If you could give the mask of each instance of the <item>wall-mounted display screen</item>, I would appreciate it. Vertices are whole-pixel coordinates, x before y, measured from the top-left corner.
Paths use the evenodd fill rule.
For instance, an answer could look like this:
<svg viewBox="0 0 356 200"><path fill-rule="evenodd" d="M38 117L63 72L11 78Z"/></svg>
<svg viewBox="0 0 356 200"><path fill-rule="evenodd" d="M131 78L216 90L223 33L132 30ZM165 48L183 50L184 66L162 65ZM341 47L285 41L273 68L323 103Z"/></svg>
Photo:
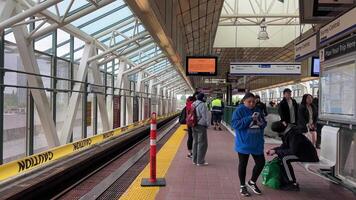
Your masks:
<svg viewBox="0 0 356 200"><path fill-rule="evenodd" d="M210 57L203 57L191 56L187 56L186 61L186 72L187 76L197 75L198 76L216 76L217 74L217 57L212 56Z"/></svg>
<svg viewBox="0 0 356 200"><path fill-rule="evenodd" d="M320 59L317 57L312 57L311 64L312 64L311 67L311 76L315 76L318 77L320 73Z"/></svg>

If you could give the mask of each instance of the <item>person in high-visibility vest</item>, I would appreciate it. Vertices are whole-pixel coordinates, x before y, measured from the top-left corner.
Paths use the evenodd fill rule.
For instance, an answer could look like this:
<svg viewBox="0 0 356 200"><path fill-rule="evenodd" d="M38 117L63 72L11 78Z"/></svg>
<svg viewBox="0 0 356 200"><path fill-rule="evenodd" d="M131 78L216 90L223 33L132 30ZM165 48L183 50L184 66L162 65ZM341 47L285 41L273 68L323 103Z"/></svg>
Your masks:
<svg viewBox="0 0 356 200"><path fill-rule="evenodd" d="M214 130L222 130L221 127L221 122L224 108L224 104L222 100L218 97L211 102L211 110L214 127Z"/></svg>

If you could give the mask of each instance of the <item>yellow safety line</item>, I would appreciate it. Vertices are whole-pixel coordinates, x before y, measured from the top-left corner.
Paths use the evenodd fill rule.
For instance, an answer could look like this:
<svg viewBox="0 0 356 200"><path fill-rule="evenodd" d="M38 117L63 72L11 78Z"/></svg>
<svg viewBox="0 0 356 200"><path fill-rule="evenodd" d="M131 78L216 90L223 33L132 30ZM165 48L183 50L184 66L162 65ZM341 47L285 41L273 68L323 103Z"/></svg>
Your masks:
<svg viewBox="0 0 356 200"><path fill-rule="evenodd" d="M186 133L187 132L183 130L187 128L185 125L181 125L157 154L157 179L165 176L167 171L170 166L173 159L178 150L181 143ZM141 187L141 182L142 178L149 178L149 174L150 170L149 165L147 165L144 170L140 173L126 191L121 197L120 200L151 200L155 199L160 187Z"/></svg>

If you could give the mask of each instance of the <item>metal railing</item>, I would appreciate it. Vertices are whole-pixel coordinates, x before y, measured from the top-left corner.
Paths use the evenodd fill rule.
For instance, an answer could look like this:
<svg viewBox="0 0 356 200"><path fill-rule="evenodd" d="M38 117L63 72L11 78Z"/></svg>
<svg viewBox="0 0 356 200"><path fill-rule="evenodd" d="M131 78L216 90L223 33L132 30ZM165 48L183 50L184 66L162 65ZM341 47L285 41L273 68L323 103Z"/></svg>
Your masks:
<svg viewBox="0 0 356 200"><path fill-rule="evenodd" d="M232 116L234 111L235 111L236 107L237 106L225 106L224 108L223 121L228 125L231 127Z"/></svg>

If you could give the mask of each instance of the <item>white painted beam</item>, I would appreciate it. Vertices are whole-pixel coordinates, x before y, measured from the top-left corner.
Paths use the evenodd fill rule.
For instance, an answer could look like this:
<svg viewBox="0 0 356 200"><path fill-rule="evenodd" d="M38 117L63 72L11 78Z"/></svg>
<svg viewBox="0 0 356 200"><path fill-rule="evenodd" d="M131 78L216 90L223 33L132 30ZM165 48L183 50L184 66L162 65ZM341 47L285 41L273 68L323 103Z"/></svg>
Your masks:
<svg viewBox="0 0 356 200"><path fill-rule="evenodd" d="M107 108L106 104L105 95L103 94L97 94L97 98L100 115L103 129L104 132L110 130L109 120ZM94 61L90 63L90 67L92 70L94 82L94 84L99 85L103 85L103 83L101 75L97 64L97 60ZM93 55L96 54L96 48L94 47L93 46L94 50L92 51Z"/></svg>
<svg viewBox="0 0 356 200"><path fill-rule="evenodd" d="M73 129L74 122L76 119L77 112L82 95L78 92L72 92L66 114L65 121L60 137L60 140L61 144L65 144L69 142L70 141ZM83 55L80 62L79 67L77 74L77 77L75 77L75 80L84 82L87 74L88 68L88 59L93 53L93 46L94 45L86 43L84 48ZM76 82L73 88L74 91L78 91L82 90L84 85L81 83Z"/></svg>
<svg viewBox="0 0 356 200"><path fill-rule="evenodd" d="M142 70L150 66L150 64L157 61L158 60L165 57L165 55L164 54L160 54L143 62L130 69L125 71L124 74L131 74L136 72L140 70ZM153 63L155 64L157 63Z"/></svg>
<svg viewBox="0 0 356 200"><path fill-rule="evenodd" d="M161 74L170 72L172 68L171 66L169 67L164 69L148 76L148 77L142 79L142 82L146 82L161 75Z"/></svg>
<svg viewBox="0 0 356 200"><path fill-rule="evenodd" d="M88 62L92 62L93 61L101 58L115 51L120 48L128 45L133 42L134 42L139 39L148 35L150 34L146 31L142 32L128 40L126 40L123 42L117 45L106 50L102 53L98 55L91 57L88 61Z"/></svg>
<svg viewBox="0 0 356 200"><path fill-rule="evenodd" d="M175 73L165 78L154 83L153 86L155 86L169 80L175 77L177 77L177 73L176 75Z"/></svg>
<svg viewBox="0 0 356 200"><path fill-rule="evenodd" d="M81 17L86 15L100 8L113 2L115 0L100 0L102 1L98 2L98 6L92 5L74 14L67 17L60 23L55 23L45 28L38 31L32 35L30 39L33 39L42 36L55 30L56 29L61 27L80 18Z"/></svg>
<svg viewBox="0 0 356 200"><path fill-rule="evenodd" d="M0 32L6 28L8 28L15 24L24 20L29 17L34 15L60 2L64 0L47 0L39 4L37 4L30 8L20 12L10 18L9 18L5 20L1 20L0 25ZM12 10L11 9L12 5L9 5L9 7L4 7L3 11L7 12ZM8 0L10 1L14 4L16 4L16 1L14 0ZM2 14L4 12L1 12L0 13ZM1 11L1 7L0 9L0 12ZM0 1L5 1L3 0L2 0Z"/></svg>
<svg viewBox="0 0 356 200"><path fill-rule="evenodd" d="M51 110L50 103L46 95L45 90L31 89L31 93L33 97L37 110L44 132L49 147L54 147L59 145L60 143L57 133ZM36 58L32 43L27 41L28 31L25 25L13 27L13 31L18 49L25 71L31 73L40 74L40 72ZM27 77L28 85L31 87L44 88L43 82L41 77L28 75Z"/></svg>
<svg viewBox="0 0 356 200"><path fill-rule="evenodd" d="M142 79L143 75L143 71L140 71L137 76L136 89L136 91L140 93L141 91L142 93L143 85ZM138 117L139 115L139 120L140 120L144 119L142 117L143 110L142 106L143 102L141 101L141 97L137 97L139 98L138 102L139 110Z"/></svg>
<svg viewBox="0 0 356 200"><path fill-rule="evenodd" d="M1 23L0 24L5 23L3 22L10 19L13 14L16 7L16 2L12 0L0 0L0 19ZM0 32L1 34L4 29L4 26L2 29L0 26Z"/></svg>

